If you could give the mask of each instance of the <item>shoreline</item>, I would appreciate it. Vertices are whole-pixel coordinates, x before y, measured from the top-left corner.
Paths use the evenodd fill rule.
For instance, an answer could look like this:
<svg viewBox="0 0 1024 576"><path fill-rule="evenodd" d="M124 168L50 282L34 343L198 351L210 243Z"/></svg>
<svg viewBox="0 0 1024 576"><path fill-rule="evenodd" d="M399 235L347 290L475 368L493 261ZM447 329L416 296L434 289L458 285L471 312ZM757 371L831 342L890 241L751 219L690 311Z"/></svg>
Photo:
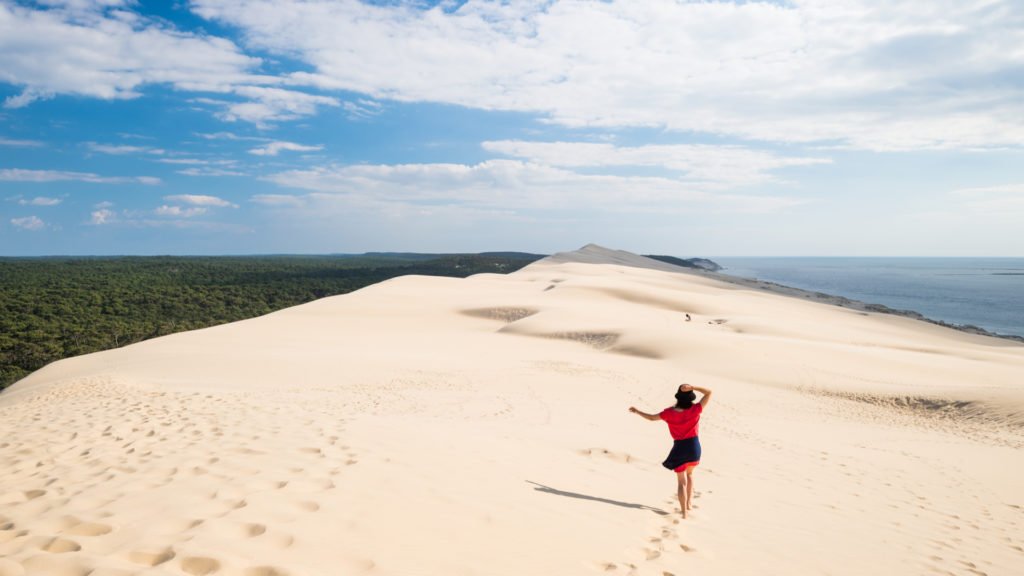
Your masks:
<svg viewBox="0 0 1024 576"><path fill-rule="evenodd" d="M787 296L827 304L859 311L885 314L913 319L971 334L996 338L1024 344L1024 336L997 333L977 326L966 324L956 324L931 318L912 310L892 308L882 304L871 303L827 293L797 288L770 281L742 277L714 271L683 268L679 268L684 271L731 284L764 291L773 294Z"/></svg>

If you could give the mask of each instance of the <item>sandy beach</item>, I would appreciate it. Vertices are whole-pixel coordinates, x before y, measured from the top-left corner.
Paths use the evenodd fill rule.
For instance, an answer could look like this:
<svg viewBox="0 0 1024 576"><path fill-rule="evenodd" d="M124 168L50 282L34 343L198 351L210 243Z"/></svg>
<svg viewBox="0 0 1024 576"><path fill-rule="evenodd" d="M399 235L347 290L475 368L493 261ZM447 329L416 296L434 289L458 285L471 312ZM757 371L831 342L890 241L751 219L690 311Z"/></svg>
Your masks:
<svg viewBox="0 0 1024 576"><path fill-rule="evenodd" d="M513 274L451 278L407 276L254 319L156 339L48 365L0 394L0 576L228 575L235 576L457 575L912 574L1014 575L1024 567L1024 345L896 316L837 306L729 283L635 255L593 246L543 259ZM672 443L665 425L630 415L628 406L660 412L684 381L715 390L701 423L702 461L695 474L696 507L686 520L679 514L674 475L660 466Z"/></svg>

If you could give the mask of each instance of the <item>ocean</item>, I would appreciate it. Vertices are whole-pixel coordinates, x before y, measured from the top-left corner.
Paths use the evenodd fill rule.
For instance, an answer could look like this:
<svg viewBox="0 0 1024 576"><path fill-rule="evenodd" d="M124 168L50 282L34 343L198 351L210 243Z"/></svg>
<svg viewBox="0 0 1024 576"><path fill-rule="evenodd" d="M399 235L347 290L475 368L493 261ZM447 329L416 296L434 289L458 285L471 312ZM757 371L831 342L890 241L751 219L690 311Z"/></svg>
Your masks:
<svg viewBox="0 0 1024 576"><path fill-rule="evenodd" d="M915 311L931 319L959 325L973 325L994 333L1024 337L1024 258L947 258L785 257L739 258L711 258L725 268L721 272L729 275L762 280L811 291L821 292L897 309Z"/></svg>

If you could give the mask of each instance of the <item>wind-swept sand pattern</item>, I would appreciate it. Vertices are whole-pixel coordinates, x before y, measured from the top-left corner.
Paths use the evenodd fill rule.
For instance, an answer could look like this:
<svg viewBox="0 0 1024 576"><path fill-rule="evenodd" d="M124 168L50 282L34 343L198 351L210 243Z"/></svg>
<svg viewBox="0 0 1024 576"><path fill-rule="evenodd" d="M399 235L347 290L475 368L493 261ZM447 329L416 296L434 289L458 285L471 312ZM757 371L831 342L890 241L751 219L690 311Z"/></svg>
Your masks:
<svg viewBox="0 0 1024 576"><path fill-rule="evenodd" d="M167 337L52 364L0 394L0 576L154 574L176 575L531 574L1018 574L1024 563L1024 388L1024 345L963 333L905 318L866 313L747 289L624 253L590 247L546 259L508 276L480 275L465 279L405 277L248 321ZM671 443L665 428L627 413L629 404L653 411L670 403L674 386L685 380L713 388L716 394L701 426L704 460L696 473L696 508L688 520L679 519L672 475L659 466Z"/></svg>

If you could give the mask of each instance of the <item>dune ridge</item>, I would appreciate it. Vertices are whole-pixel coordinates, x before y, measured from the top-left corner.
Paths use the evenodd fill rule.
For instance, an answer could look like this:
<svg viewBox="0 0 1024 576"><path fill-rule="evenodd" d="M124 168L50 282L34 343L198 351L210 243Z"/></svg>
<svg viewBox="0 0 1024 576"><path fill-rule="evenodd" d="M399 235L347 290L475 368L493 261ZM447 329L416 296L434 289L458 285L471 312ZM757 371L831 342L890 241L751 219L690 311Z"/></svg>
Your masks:
<svg viewBox="0 0 1024 576"><path fill-rule="evenodd" d="M581 250L553 255L506 276L485 274L462 279L410 276L241 322L165 337L51 364L0 394L0 575L222 574L236 576L368 574L704 574L1015 574L1024 561L1024 505L1018 477L1024 469L1024 346L905 318L786 297L590 244ZM671 442L663 425L644 421L625 411L630 404L652 412L669 405L674 386L687 380L716 390L700 428L705 455L696 475L696 508L686 521L678 518L673 476L659 465Z"/></svg>

